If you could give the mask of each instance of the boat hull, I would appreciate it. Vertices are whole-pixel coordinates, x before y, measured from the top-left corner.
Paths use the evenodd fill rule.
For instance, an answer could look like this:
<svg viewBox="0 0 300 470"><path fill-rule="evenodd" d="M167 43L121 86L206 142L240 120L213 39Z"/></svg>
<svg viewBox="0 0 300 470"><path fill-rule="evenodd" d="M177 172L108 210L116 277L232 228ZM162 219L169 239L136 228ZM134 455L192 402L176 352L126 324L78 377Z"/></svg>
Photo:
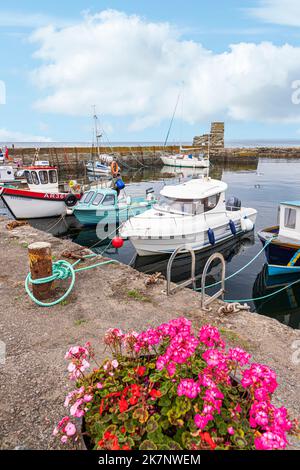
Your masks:
<svg viewBox="0 0 300 470"><path fill-rule="evenodd" d="M65 203L66 193L41 193L10 188L3 188L2 190L1 197L2 201L9 210L15 219L19 220L26 219L44 218L61 216L67 214L67 207Z"/></svg>
<svg viewBox="0 0 300 470"><path fill-rule="evenodd" d="M265 254L268 265L268 274L274 276L300 272L300 257L297 253L300 248L300 245L284 242L277 238L268 243L270 237L278 235L279 227L269 227L258 233L258 236L265 248Z"/></svg>
<svg viewBox="0 0 300 470"><path fill-rule="evenodd" d="M207 159L185 158L187 159L182 158L170 157L166 156L162 156L161 159L164 164L164 165L176 167L187 168L205 168L209 167L209 160Z"/></svg>
<svg viewBox="0 0 300 470"><path fill-rule="evenodd" d="M126 221L131 217L141 214L147 210L150 209L152 204L144 204L146 205L134 207L130 206L117 208L113 209L104 210L100 209L89 209L78 207L80 206L74 208L73 214L82 225L87 226L94 226L100 224L106 225L107 224L111 225L115 224L117 225Z"/></svg>
<svg viewBox="0 0 300 470"><path fill-rule="evenodd" d="M157 254L171 254L178 248L184 245L186 245L196 252L204 251L212 247L217 247L227 241L232 240L236 237L245 233L241 226L240 217L234 216L234 212L230 215L235 224L237 234L233 235L228 222L213 228L215 239L215 243L213 246L208 236L207 230L202 230L183 237L182 234L173 236L152 237L142 236L138 237L130 236L129 239L134 246L139 256L147 256ZM256 219L257 212L254 210L246 216L251 220L253 229ZM127 236L124 233L123 236ZM179 233L181 232L179 228Z"/></svg>

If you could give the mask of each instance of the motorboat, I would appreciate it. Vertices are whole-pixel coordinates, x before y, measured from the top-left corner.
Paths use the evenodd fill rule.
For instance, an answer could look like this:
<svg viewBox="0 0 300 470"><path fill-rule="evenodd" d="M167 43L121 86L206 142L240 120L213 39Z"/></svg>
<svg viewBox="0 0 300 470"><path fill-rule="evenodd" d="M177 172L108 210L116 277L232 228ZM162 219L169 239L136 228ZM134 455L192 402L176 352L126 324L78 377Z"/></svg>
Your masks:
<svg viewBox="0 0 300 470"><path fill-rule="evenodd" d="M297 272L300 273L300 201L287 201L285 202L281 202L279 208L279 225L269 227L265 228L258 232L258 236L265 248L265 253L268 264L268 275L277 275L289 274Z"/></svg>
<svg viewBox="0 0 300 470"><path fill-rule="evenodd" d="M61 216L67 214L69 209L76 205L81 196L81 193L63 192L59 191L57 167L36 164L25 169L24 173L27 183L27 187L23 188L4 187L0 187L0 197L15 219L30 219Z"/></svg>
<svg viewBox="0 0 300 470"><path fill-rule="evenodd" d="M232 197L225 203L226 183L209 177L204 177L197 179L192 179L182 184L165 186L161 191L159 201L149 210L128 220L121 228L120 233L122 237L129 238L140 256L166 253L170 254L179 247L187 245L195 251L205 250L209 246L216 247L222 243L243 233L253 231L256 219L257 211L252 208L241 207L241 202L238 198Z"/></svg>
<svg viewBox="0 0 300 470"><path fill-rule="evenodd" d="M180 148L180 153L173 155L161 155L161 159L164 165L175 167L188 168L205 168L209 167L209 157L204 154L205 153L200 153L196 154L196 148L186 149Z"/></svg>
<svg viewBox="0 0 300 470"><path fill-rule="evenodd" d="M119 197L116 190L112 188L95 188L84 193L82 199L73 210L73 214L82 225L87 226L102 224L103 225L119 224L128 220L128 218L141 214L152 207L156 200L154 196L152 188L148 189L145 197L136 197L126 196L122 190Z"/></svg>

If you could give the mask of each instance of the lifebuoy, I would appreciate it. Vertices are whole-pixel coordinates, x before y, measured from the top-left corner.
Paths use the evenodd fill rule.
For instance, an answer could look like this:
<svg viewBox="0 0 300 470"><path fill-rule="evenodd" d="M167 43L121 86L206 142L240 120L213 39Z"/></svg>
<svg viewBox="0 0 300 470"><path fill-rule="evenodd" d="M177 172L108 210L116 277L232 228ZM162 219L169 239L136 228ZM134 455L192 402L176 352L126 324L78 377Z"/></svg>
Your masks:
<svg viewBox="0 0 300 470"><path fill-rule="evenodd" d="M72 207L76 205L77 201L77 197L73 194L68 194L64 200L66 206L68 207Z"/></svg>
<svg viewBox="0 0 300 470"><path fill-rule="evenodd" d="M115 161L114 160L111 164L111 170L112 174L117 174L119 171L119 167L117 162Z"/></svg>

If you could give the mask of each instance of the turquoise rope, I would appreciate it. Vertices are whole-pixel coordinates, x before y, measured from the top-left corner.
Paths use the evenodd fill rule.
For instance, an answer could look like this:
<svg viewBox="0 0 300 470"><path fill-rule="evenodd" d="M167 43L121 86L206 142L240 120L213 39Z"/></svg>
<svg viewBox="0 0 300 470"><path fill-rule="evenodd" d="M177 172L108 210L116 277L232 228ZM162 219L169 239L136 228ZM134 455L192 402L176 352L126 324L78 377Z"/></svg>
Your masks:
<svg viewBox="0 0 300 470"><path fill-rule="evenodd" d="M245 265L237 271L225 278L224 281L226 281L232 278L241 272L253 263L260 255L265 249L266 246L270 244L275 237L273 237L269 240L268 240L259 252ZM213 287L222 283L222 281L218 281L214 283L207 286L205 286L205 289ZM202 290L201 286L200 288L194 288L195 291L200 291Z"/></svg>
<svg viewBox="0 0 300 470"><path fill-rule="evenodd" d="M115 260L110 260L99 262L95 264L88 266L80 268L74 269L75 267L81 260L78 260L72 264L64 260L60 260L52 264L52 275L44 278L33 280L31 277L31 273L28 274L25 280L25 289L31 300L35 302L38 305L44 307L50 307L58 304L62 302L71 292L74 286L77 272L85 271L99 266L103 266L109 264L115 263L119 264L119 262ZM54 301L50 302L42 302L35 297L29 287L29 284L38 285L44 284L50 282L57 280L65 280L69 278L72 278L68 288L64 294L60 297ZM91 254L83 257L83 258L88 259L98 256L95 254Z"/></svg>
<svg viewBox="0 0 300 470"><path fill-rule="evenodd" d="M258 300L262 300L268 298L277 294L283 291L300 282L300 279L298 279L290 284L281 288L273 293L267 294L264 296L260 296L260 297L244 299L230 300L228 300L230 299L222 300L227 303L246 302L254 301Z"/></svg>

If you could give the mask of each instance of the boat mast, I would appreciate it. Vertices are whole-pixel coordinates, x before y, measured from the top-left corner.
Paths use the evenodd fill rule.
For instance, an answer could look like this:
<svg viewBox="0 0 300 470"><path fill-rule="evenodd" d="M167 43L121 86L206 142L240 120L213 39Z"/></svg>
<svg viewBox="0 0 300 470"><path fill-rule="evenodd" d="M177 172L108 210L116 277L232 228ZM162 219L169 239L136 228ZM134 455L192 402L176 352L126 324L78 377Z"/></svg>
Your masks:
<svg viewBox="0 0 300 470"><path fill-rule="evenodd" d="M96 113L96 105L93 105L93 109L94 129L96 141L97 151L98 158L100 158L100 146L99 141L102 136L102 135L98 130L98 117Z"/></svg>

